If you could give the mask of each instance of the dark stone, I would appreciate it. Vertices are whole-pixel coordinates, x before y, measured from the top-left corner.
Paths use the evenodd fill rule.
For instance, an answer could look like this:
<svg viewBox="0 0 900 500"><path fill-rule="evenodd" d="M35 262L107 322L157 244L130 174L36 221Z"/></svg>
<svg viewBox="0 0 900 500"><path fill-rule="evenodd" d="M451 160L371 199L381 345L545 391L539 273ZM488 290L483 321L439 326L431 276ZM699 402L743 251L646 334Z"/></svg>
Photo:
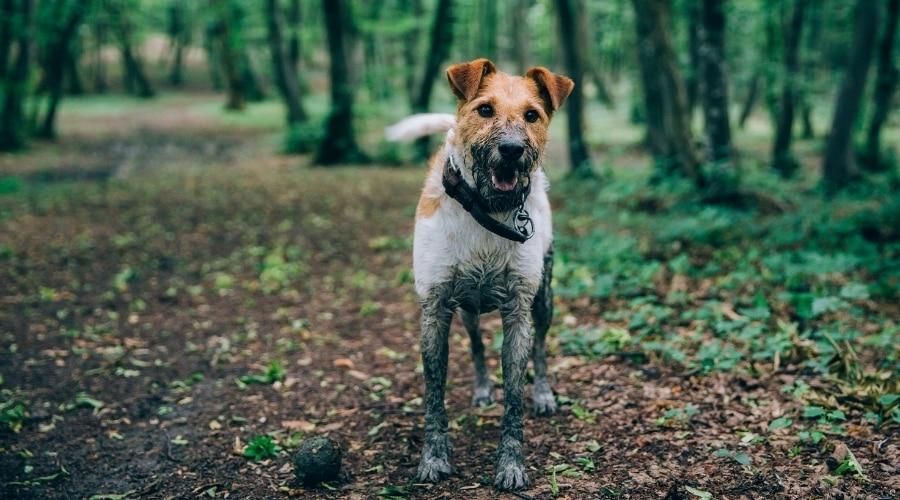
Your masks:
<svg viewBox="0 0 900 500"><path fill-rule="evenodd" d="M335 441L325 437L312 437L302 441L294 458L295 475L298 481L305 485L315 485L322 482L335 480L340 472L342 453L340 445Z"/></svg>

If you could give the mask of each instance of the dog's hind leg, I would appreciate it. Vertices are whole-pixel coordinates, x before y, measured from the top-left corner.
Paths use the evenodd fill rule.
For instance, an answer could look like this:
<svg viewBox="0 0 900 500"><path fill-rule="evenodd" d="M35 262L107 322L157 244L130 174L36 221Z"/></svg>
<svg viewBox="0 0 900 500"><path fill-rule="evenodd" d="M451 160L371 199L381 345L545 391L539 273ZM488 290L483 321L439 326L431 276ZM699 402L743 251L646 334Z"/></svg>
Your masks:
<svg viewBox="0 0 900 500"><path fill-rule="evenodd" d="M485 364L484 346L479 328L479 314L464 309L460 309L460 315L470 338L470 346L475 372L472 402L473 406L479 407L490 405L493 401L493 384L488 375Z"/></svg>
<svg viewBox="0 0 900 500"><path fill-rule="evenodd" d="M553 314L553 294L551 286L553 258L553 250L552 245L544 258L544 268L542 282L532 305L532 317L535 330L535 334L532 352L534 371L534 382L532 392L532 398L534 406L534 413L538 415L547 415L555 413L557 407L554 395L547 377L547 367L545 338L551 323Z"/></svg>
<svg viewBox="0 0 900 500"><path fill-rule="evenodd" d="M417 473L418 481L435 482L451 474L451 447L448 435L448 421L444 400L448 360L448 336L453 313L453 309L442 295L433 292L431 296L423 301L421 341L421 354L426 385L425 400L425 437L422 454Z"/></svg>

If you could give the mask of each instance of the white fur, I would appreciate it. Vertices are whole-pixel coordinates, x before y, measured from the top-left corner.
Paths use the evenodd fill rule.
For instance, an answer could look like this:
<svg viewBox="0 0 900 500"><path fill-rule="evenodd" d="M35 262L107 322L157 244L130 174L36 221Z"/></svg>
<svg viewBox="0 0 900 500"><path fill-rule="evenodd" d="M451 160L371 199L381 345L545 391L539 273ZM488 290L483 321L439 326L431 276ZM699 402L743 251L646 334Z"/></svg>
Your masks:
<svg viewBox="0 0 900 500"><path fill-rule="evenodd" d="M547 195L548 183L542 169L538 167L531 175L532 188L524 206L534 222L535 233L532 238L523 243L512 242L490 232L477 223L471 215L455 200L443 193L442 168L432 168L425 183L425 191L439 190L442 194L439 207L432 216L416 220L414 236L413 269L416 290L420 298L425 298L434 285L447 281L453 272L464 272L489 266L492 270L511 269L527 281L534 291L538 289L543 273L543 258L552 241L551 209ZM443 166L448 154L453 154L454 164L459 167L466 182L473 186L471 159L459 154L461 148L455 143L453 131L449 130L444 146L435 160ZM501 214L497 219L507 223L510 214Z"/></svg>
<svg viewBox="0 0 900 500"><path fill-rule="evenodd" d="M456 123L455 115L442 113L425 113L410 116L387 128L385 132L385 136L387 140L397 142L408 141L433 134L446 132L454 127Z"/></svg>

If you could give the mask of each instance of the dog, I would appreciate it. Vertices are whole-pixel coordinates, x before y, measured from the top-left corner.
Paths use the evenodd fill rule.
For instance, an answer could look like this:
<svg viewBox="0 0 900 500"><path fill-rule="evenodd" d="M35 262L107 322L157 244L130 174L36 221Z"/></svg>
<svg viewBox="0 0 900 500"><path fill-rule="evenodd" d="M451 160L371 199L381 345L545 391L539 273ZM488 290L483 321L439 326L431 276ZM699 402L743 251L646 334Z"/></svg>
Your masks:
<svg viewBox="0 0 900 500"><path fill-rule="evenodd" d="M553 313L551 282L553 257L551 209L546 192L549 184L541 167L551 119L573 89L573 80L540 67L531 68L523 77L499 72L490 60L480 59L450 66L446 74L451 89L459 101L456 115L429 114L413 116L388 129L388 138L401 141L446 130L446 141L430 162L430 169L416 209L413 257L414 286L421 303L421 351L425 382L425 438L417 475L419 481L435 482L451 474L451 449L444 398L448 359L448 336L453 315L458 312L469 335L475 370L473 405L481 406L493 403L493 386L485 366L484 347L479 329L479 315L499 308L503 325L502 364L505 407L496 461L495 486L503 490L518 490L530 484L523 459L523 390L529 353L534 361L533 405L535 414L544 415L556 412L556 402L547 377L545 339Z"/></svg>

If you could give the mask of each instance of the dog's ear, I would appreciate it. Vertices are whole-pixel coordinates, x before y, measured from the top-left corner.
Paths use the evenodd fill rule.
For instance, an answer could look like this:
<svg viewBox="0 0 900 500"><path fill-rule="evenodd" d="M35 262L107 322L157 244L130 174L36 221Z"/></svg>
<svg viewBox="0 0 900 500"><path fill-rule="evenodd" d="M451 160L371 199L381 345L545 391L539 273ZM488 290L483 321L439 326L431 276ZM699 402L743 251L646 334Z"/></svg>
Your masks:
<svg viewBox="0 0 900 500"><path fill-rule="evenodd" d="M560 108L572 91L574 87L574 82L569 78L563 75L555 74L543 67L533 67L527 71L526 78L532 79L536 82L540 95L547 105L547 112L551 114Z"/></svg>
<svg viewBox="0 0 900 500"><path fill-rule="evenodd" d="M447 77L451 88L453 92L460 100L467 101L472 99L477 93L484 78L497 70L491 61L481 58L466 63L454 64L447 69Z"/></svg>

